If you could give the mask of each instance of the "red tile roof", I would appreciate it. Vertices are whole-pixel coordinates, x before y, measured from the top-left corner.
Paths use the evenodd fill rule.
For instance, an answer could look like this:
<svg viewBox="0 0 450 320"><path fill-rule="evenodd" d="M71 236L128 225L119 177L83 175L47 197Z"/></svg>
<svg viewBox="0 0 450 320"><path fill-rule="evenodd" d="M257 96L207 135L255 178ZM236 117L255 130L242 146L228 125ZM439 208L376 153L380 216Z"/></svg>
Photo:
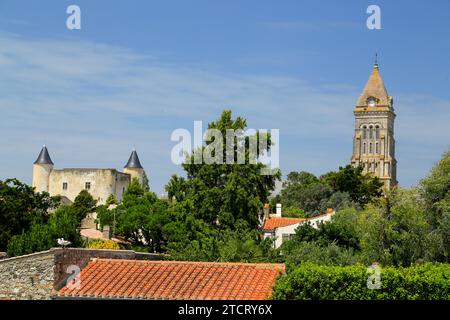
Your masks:
<svg viewBox="0 0 450 320"><path fill-rule="evenodd" d="M308 221L313 221L319 218L329 215L333 215L335 212L331 209L327 209L327 212L310 218L298 218L276 217L270 217L264 221L263 230L264 231L272 231L277 228L291 225L295 224L299 222Z"/></svg>
<svg viewBox="0 0 450 320"><path fill-rule="evenodd" d="M263 230L266 231L270 231L276 229L274 228L282 227L295 224L306 220L308 219L303 218L297 218L277 217L271 217L267 219L266 219L263 226Z"/></svg>
<svg viewBox="0 0 450 320"><path fill-rule="evenodd" d="M199 300L203 299L256 300L266 299L270 296L277 277L286 270L284 264L242 263L194 262L125 260L113 259L92 259L80 274L80 287L76 289L70 289L66 286L57 292L56 296L107 298L162 299L178 299Z"/></svg>

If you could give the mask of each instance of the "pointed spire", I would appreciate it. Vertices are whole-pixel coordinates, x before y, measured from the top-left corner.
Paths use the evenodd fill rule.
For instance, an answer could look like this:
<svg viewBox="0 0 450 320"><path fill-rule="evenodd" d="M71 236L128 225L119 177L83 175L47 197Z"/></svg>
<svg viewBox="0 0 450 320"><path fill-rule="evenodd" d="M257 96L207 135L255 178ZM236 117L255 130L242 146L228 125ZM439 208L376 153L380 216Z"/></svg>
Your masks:
<svg viewBox="0 0 450 320"><path fill-rule="evenodd" d="M143 169L143 168L140 162L139 158L135 149L133 147L133 150L126 165L125 164L124 168L136 168Z"/></svg>
<svg viewBox="0 0 450 320"><path fill-rule="evenodd" d="M367 107L367 101L369 97L373 97L377 99L377 106L388 106L390 105L389 101L389 97L380 73L379 68L377 61L377 56L376 54L375 63L372 72L357 103L357 107Z"/></svg>
<svg viewBox="0 0 450 320"><path fill-rule="evenodd" d="M38 157L34 163L35 164L49 164L54 165L50 157L47 147L44 145L39 154Z"/></svg>

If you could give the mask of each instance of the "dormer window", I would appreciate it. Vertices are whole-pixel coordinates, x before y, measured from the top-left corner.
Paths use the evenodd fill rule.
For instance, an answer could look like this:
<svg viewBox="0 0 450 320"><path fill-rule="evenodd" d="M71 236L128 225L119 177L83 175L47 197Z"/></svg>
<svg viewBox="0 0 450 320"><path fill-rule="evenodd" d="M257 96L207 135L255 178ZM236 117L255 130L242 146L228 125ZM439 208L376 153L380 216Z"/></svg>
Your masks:
<svg viewBox="0 0 450 320"><path fill-rule="evenodd" d="M370 97L368 98L367 99L367 105L370 107L375 107L377 105L377 101L378 99L374 97Z"/></svg>

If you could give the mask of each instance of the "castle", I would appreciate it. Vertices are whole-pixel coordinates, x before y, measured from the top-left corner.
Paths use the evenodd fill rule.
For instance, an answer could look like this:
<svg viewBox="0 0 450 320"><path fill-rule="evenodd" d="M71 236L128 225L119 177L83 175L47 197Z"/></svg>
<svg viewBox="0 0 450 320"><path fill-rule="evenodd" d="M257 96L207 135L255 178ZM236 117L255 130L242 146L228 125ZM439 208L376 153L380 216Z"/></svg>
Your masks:
<svg viewBox="0 0 450 320"><path fill-rule="evenodd" d="M366 85L358 100L354 110L355 120L355 131L353 141L353 154L351 159L351 163L356 166L361 165L366 173L370 173L379 178L384 184L384 189L389 189L397 185L396 173L397 163L395 156L394 121L396 116L393 106L393 98L389 96L386 89L380 74L377 62L375 62L372 72Z"/></svg>
<svg viewBox="0 0 450 320"><path fill-rule="evenodd" d="M113 195L121 202L125 190L135 176L142 184L144 177L144 170L140 162L137 152L133 150L125 167L123 172L120 172L115 169L87 169L81 168L55 169L54 164L50 157L47 147L43 146L33 166L32 186L35 187L36 192L47 192L52 196L60 196L72 203L81 190L87 190L99 204L104 204L109 196Z"/></svg>

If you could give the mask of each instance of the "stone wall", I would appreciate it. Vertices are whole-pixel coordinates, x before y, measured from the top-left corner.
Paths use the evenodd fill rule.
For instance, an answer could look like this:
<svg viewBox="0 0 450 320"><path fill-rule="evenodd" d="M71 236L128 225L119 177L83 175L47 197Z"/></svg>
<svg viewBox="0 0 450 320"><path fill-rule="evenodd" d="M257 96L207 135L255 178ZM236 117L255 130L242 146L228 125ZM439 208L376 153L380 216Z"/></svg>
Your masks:
<svg viewBox="0 0 450 320"><path fill-rule="evenodd" d="M85 189L85 185L88 181L90 184L89 192L97 202L99 204L105 204L108 197L113 193L120 202L121 202L123 193L130 182L130 175L119 172L114 169L72 169L53 169L49 176L49 192L51 196L58 195L64 196L73 202L80 192ZM67 189L63 190L63 183L67 183Z"/></svg>
<svg viewBox="0 0 450 320"><path fill-rule="evenodd" d="M105 250L74 248L56 248L50 250L23 256L16 257L0 260L0 299L6 298L11 299L31 299L36 300L51 299L54 290L58 290L64 286L69 275L67 271L70 266L76 266L83 269L91 258L97 258L124 259L137 260L160 260L161 256L157 254L138 253L130 250Z"/></svg>
<svg viewBox="0 0 450 320"><path fill-rule="evenodd" d="M54 273L54 253L50 251L46 251L23 256L0 260L0 298L19 299L50 299L53 287Z"/></svg>
<svg viewBox="0 0 450 320"><path fill-rule="evenodd" d="M129 250L109 250L93 249L70 248L66 249L54 249L55 255L54 286L56 290L61 289L66 283L67 278L71 275L67 273L67 269L71 266L76 266L82 269L86 266L90 259L95 258L123 259L134 260L161 260L161 256L157 254L139 253Z"/></svg>

